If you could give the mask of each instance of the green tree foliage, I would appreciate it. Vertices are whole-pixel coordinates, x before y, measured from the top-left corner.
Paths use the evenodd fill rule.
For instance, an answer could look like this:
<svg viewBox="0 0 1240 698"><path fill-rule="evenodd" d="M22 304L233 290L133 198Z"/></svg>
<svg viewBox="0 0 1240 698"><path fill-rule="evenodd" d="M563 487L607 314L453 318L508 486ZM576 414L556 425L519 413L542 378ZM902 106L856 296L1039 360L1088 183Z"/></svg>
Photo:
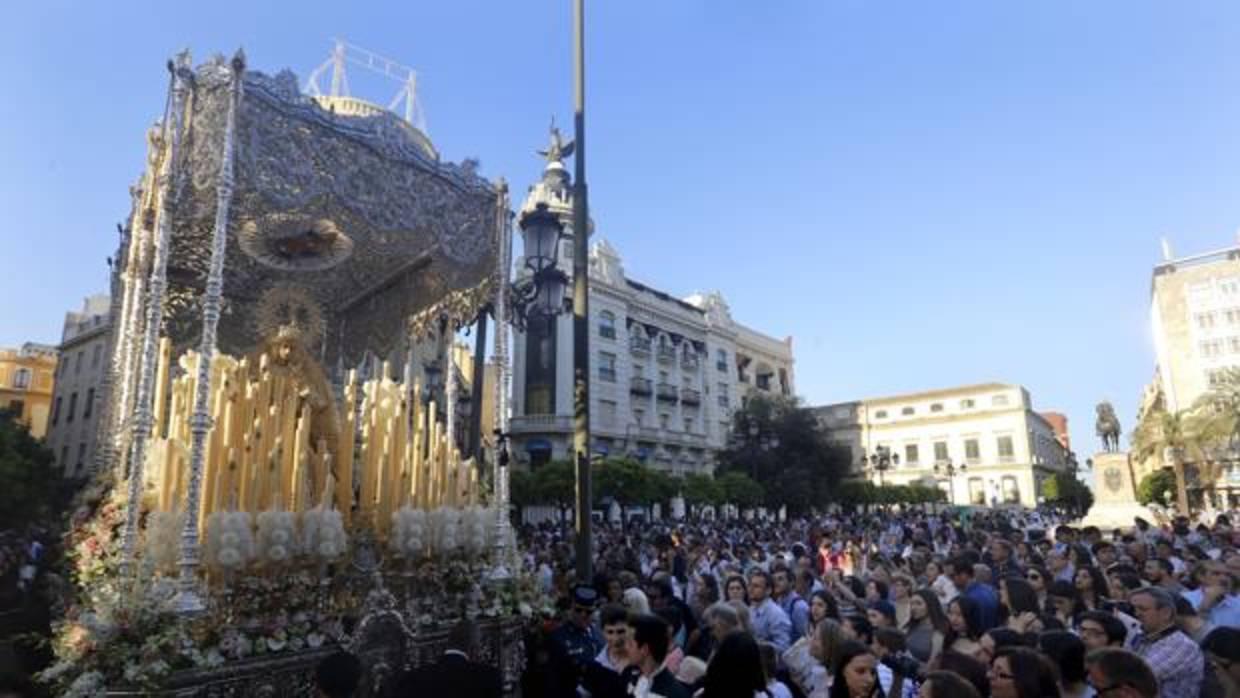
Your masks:
<svg viewBox="0 0 1240 698"><path fill-rule="evenodd" d="M762 505L766 499L763 486L748 476L739 472L732 471L723 473L716 481L722 492L724 501L736 505L742 509L748 509Z"/></svg>
<svg viewBox="0 0 1240 698"><path fill-rule="evenodd" d="M1142 478L1137 488L1136 497L1139 503L1143 505L1157 504L1164 506L1169 505L1174 495L1176 485L1174 472L1166 468L1153 471Z"/></svg>
<svg viewBox="0 0 1240 698"><path fill-rule="evenodd" d="M600 506L605 498L613 499L622 507L637 506L650 506L658 493L654 492L651 483L651 471L641 463L628 458L610 458L595 463L592 473L592 489L595 506Z"/></svg>
<svg viewBox="0 0 1240 698"><path fill-rule="evenodd" d="M687 504L696 507L718 505L724 502L724 491L718 480L708 475L695 473L690 473L684 477L681 488Z"/></svg>
<svg viewBox="0 0 1240 698"><path fill-rule="evenodd" d="M1088 511L1093 504L1094 498L1092 490L1073 475L1066 473L1057 473L1052 477L1043 480L1041 495L1046 502L1070 509L1079 515Z"/></svg>
<svg viewBox="0 0 1240 698"><path fill-rule="evenodd" d="M52 514L52 501L56 493L57 480L52 469L53 455L42 443L31 436L27 428L16 420L10 412L0 410L0 529L9 529Z"/></svg>
<svg viewBox="0 0 1240 698"><path fill-rule="evenodd" d="M811 412L801 407L794 398L755 396L749 399L743 409L734 411L732 433L739 438L717 455L719 476L732 473L744 474L760 483L764 493L763 504L771 508L786 506L790 514L796 515L824 505L849 468L849 457L844 450L832 445L825 430ZM752 431L757 431L759 442L764 436L769 447L764 449L749 436Z"/></svg>

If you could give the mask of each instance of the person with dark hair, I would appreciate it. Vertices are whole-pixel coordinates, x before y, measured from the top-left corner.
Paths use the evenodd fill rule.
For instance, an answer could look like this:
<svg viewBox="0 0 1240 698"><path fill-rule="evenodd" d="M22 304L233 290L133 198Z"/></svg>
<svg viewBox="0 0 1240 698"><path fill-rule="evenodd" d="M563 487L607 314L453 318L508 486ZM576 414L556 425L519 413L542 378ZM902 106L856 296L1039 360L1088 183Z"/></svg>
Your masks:
<svg viewBox="0 0 1240 698"><path fill-rule="evenodd" d="M999 650L991 664L988 676L993 698L1059 698L1058 674L1055 667L1048 658L1027 647L1006 647Z"/></svg>
<svg viewBox="0 0 1240 698"><path fill-rule="evenodd" d="M1160 587L1173 593L1181 593L1184 589L1175 576L1173 563L1163 558L1156 557L1148 559L1145 563L1142 571L1146 582L1153 586Z"/></svg>
<svg viewBox="0 0 1240 698"><path fill-rule="evenodd" d="M729 602L734 601L739 601L748 605L749 602L747 586L743 577L739 575L731 575L726 580L724 587L724 600Z"/></svg>
<svg viewBox="0 0 1240 698"><path fill-rule="evenodd" d="M961 596L971 599L976 606L976 620L978 624L977 631L980 633L998 625L999 607L999 600L994 588L974 580L973 562L966 555L960 555L953 559L949 564L951 571L951 579Z"/></svg>
<svg viewBox="0 0 1240 698"><path fill-rule="evenodd" d="M669 630L666 622L656 615L644 614L629 617L628 653L630 664L623 673L626 681L628 694L637 696L658 695L667 698L688 698L688 693L665 666L665 661L669 647Z"/></svg>
<svg viewBox="0 0 1240 698"><path fill-rule="evenodd" d="M955 673L966 680L983 696L990 696L990 689L987 665L972 656L955 651L947 649L932 663L932 669Z"/></svg>
<svg viewBox="0 0 1240 698"><path fill-rule="evenodd" d="M873 641L873 637L874 627L865 616L857 615L850 615L845 617L843 624L843 628L846 639L855 640L869 646Z"/></svg>
<svg viewBox="0 0 1240 698"><path fill-rule="evenodd" d="M754 698L755 693L766 693L767 677L763 669L759 646L751 634L738 632L726 636L709 662L699 698Z"/></svg>
<svg viewBox="0 0 1240 698"><path fill-rule="evenodd" d="M1048 590L1048 606L1055 616L1068 628L1074 628L1077 617L1085 611L1080 599L1080 595L1074 583L1069 581L1057 580L1051 584Z"/></svg>
<svg viewBox="0 0 1240 698"><path fill-rule="evenodd" d="M841 645L837 664L829 694L829 698L867 698L884 695L878 681L876 670L878 665L877 658L866 645L852 641L848 641Z"/></svg>
<svg viewBox="0 0 1240 698"><path fill-rule="evenodd" d="M954 671L939 671L931 671L922 682L918 698L983 698L976 687Z"/></svg>
<svg viewBox="0 0 1240 698"><path fill-rule="evenodd" d="M750 612L754 635L757 640L774 644L779 652L787 650L792 643L792 624L790 618L770 596L772 585L770 574L760 569L755 569L750 573L748 589L750 602Z"/></svg>
<svg viewBox="0 0 1240 698"><path fill-rule="evenodd" d="M1009 628L1002 627L992 629L983 634L979 640L980 649L977 656L983 662L989 664L1001 649L1008 647L1014 647L1027 646L1024 637L1021 633Z"/></svg>
<svg viewBox="0 0 1240 698"><path fill-rule="evenodd" d="M1176 608L1176 625L1195 642L1199 644L1214 627L1199 615L1193 607L1190 601L1182 595L1177 594L1173 596Z"/></svg>
<svg viewBox="0 0 1240 698"><path fill-rule="evenodd" d="M1085 658L1086 648L1081 638L1067 631L1043 632L1038 638L1038 649L1049 658L1059 670L1059 683L1062 698L1086 698L1093 693L1086 681Z"/></svg>
<svg viewBox="0 0 1240 698"><path fill-rule="evenodd" d="M1107 541L1100 541L1092 545L1092 553L1098 567L1105 569L1118 560L1118 552L1113 544Z"/></svg>
<svg viewBox="0 0 1240 698"><path fill-rule="evenodd" d="M760 643L759 648L763 671L767 681L765 690L769 698L794 698L791 689L777 676L778 666L778 654L771 643Z"/></svg>
<svg viewBox="0 0 1240 698"><path fill-rule="evenodd" d="M1112 614L1104 611L1092 611L1082 614L1078 620L1078 632L1088 651L1109 647L1124 647L1128 633L1127 628L1124 623Z"/></svg>
<svg viewBox="0 0 1240 698"><path fill-rule="evenodd" d="M824 619L830 618L839 621L840 613L838 603L834 596L825 590L820 589L813 592L809 598L810 612L810 627L807 631L807 636L812 634L814 627Z"/></svg>
<svg viewBox="0 0 1240 698"><path fill-rule="evenodd" d="M609 604L601 609L600 620L606 645L593 659L603 667L618 673L622 672L629 665L627 636L629 630L627 609L622 604Z"/></svg>
<svg viewBox="0 0 1240 698"><path fill-rule="evenodd" d="M1012 543L1002 538L996 537L991 542L988 549L990 557L991 580L997 580L1010 576L1023 576L1023 571L1015 558Z"/></svg>
<svg viewBox="0 0 1240 698"><path fill-rule="evenodd" d="M1053 581L1051 574L1046 568L1040 565L1031 565L1026 572L1024 578L1030 585L1035 593L1039 610L1045 610L1047 601L1047 593L1050 585Z"/></svg>
<svg viewBox="0 0 1240 698"><path fill-rule="evenodd" d="M1201 646L1209 665L1212 686L1217 686L1216 694L1229 697L1240 696L1240 627L1220 627L1213 630L1204 639ZM1207 693L1203 687L1203 696Z"/></svg>
<svg viewBox="0 0 1240 698"><path fill-rule="evenodd" d="M948 606L947 617L949 625L949 631L944 642L944 647L964 654L971 657L977 656L980 650L979 640L981 635L984 631L981 626L979 609L975 601L967 596L961 595L952 600Z"/></svg>
<svg viewBox="0 0 1240 698"><path fill-rule="evenodd" d="M317 698L351 698L359 686L363 671L361 663L357 657L347 652L338 651L320 660L315 669L315 689Z"/></svg>
<svg viewBox="0 0 1240 698"><path fill-rule="evenodd" d="M889 601L875 601L869 603L867 608L866 617L874 628L896 628L896 610L894 605Z"/></svg>
<svg viewBox="0 0 1240 698"><path fill-rule="evenodd" d="M477 696L481 698L500 698L503 692L503 683L501 673L492 666L472 660L471 656L477 651L479 644L477 624L465 619L453 627L448 636L444 653L436 663L422 666L406 674L398 680L392 696L400 698L412 698L420 696Z"/></svg>
<svg viewBox="0 0 1240 698"><path fill-rule="evenodd" d="M1085 659L1088 681L1097 696L1104 696L1108 698L1159 698L1159 683L1152 669L1141 657L1124 649L1109 647L1089 652Z"/></svg>
<svg viewBox="0 0 1240 698"><path fill-rule="evenodd" d="M663 619L668 626L669 634L669 644L666 658L664 662L668 669L674 674L679 671L680 664L686 654L676 641L677 634L682 626L682 615L679 609L673 605L668 605L655 611L656 615Z"/></svg>
<svg viewBox="0 0 1240 698"><path fill-rule="evenodd" d="M1100 610L1106 600L1109 592L1107 580L1102 571L1097 567L1091 566L1078 566L1074 578L1074 584L1080 596L1081 602L1085 610Z"/></svg>
<svg viewBox="0 0 1240 698"><path fill-rule="evenodd" d="M809 603L799 595L794 586L792 572L784 568L778 568L771 573L772 586L772 598L790 619L792 630L791 637L793 641L802 637L808 632L810 621L810 612Z"/></svg>
<svg viewBox="0 0 1240 698"><path fill-rule="evenodd" d="M1130 601L1143 630L1132 641L1132 650L1146 661L1157 676L1163 698L1196 698L1199 694L1204 668L1204 657L1196 644L1179 630L1175 623L1176 613L1174 595L1163 587L1146 587L1131 594Z"/></svg>
<svg viewBox="0 0 1240 698"><path fill-rule="evenodd" d="M1041 611L1037 596L1032 586L1025 579L1017 577L1008 577L1001 580L999 588L1000 592L1001 616L1005 617L1008 625L1022 632L1028 632Z"/></svg>
<svg viewBox="0 0 1240 698"><path fill-rule="evenodd" d="M910 598L910 620L906 628L906 644L911 654L922 662L928 662L935 656L942 651L944 640L950 629L947 618L940 606L938 596L932 589L924 588L916 591Z"/></svg>

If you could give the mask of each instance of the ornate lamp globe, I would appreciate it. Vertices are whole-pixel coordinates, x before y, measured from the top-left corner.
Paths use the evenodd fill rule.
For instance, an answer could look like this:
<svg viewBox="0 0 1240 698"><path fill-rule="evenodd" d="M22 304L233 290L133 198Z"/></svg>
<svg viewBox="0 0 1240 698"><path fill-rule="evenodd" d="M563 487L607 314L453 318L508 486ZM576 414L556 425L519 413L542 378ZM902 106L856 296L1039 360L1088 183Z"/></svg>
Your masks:
<svg viewBox="0 0 1240 698"><path fill-rule="evenodd" d="M524 212L519 220L524 246L525 264L536 276L543 271L556 265L559 240L564 230L556 215L548 209L547 203L538 203L534 209Z"/></svg>

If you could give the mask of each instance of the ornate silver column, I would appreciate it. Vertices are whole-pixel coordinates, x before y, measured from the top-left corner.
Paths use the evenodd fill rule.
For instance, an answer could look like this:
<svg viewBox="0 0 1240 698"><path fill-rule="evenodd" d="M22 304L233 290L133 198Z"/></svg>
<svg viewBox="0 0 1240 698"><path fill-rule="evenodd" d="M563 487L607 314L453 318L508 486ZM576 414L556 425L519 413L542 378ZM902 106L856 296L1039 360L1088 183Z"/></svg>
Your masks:
<svg viewBox="0 0 1240 698"><path fill-rule="evenodd" d="M188 92L193 79L190 54L186 51L179 54L168 66L172 74L171 106L165 118L164 129L167 150L158 181L158 195L157 232L145 302L146 321L143 329L141 363L141 370L135 397L132 435L128 458L128 487L126 519L122 539L121 569L124 576L131 576L138 533L138 522L144 485L144 463L147 442L153 427L152 399L155 379L159 335L162 323L162 315L171 229L170 199L178 175L178 157Z"/></svg>
<svg viewBox="0 0 1240 698"><path fill-rule="evenodd" d="M113 461L113 417L115 413L113 398L118 379L117 350L121 336L124 300L129 290L127 278L126 260L129 250L132 227L136 219L139 207L136 197L129 221L126 225L118 225L119 240L117 250L113 257L110 279L109 329L106 344L107 368L104 372L97 398L99 415L95 427L96 449L90 469L92 475L107 469Z"/></svg>
<svg viewBox="0 0 1240 698"><path fill-rule="evenodd" d="M203 315L193 412L190 419L191 445L185 509L186 517L181 536L179 590L173 605L180 614L199 613L206 608L198 591L199 543L198 516L206 440L213 422L210 415L211 365L216 350L217 330L221 312L224 268L228 235L229 215L234 183L233 169L236 113L244 77L245 59L242 51L237 51L229 68L220 63L212 66L202 82L214 81L222 77L228 81L228 105L221 162L216 185L217 205L212 235L212 246L203 302Z"/></svg>
<svg viewBox="0 0 1240 698"><path fill-rule="evenodd" d="M504 449L505 462L501 464L501 454L497 451L493 473L493 488L496 510L495 548L496 558L492 576L494 581L504 581L512 576L506 565L510 552L508 548L509 531L508 466L506 453L508 426L508 313L508 298L511 264L511 239L512 235L507 183L502 179L498 183L496 205L497 264L495 286L494 314L496 327L493 352L496 365L495 409L494 424L501 436L497 445Z"/></svg>

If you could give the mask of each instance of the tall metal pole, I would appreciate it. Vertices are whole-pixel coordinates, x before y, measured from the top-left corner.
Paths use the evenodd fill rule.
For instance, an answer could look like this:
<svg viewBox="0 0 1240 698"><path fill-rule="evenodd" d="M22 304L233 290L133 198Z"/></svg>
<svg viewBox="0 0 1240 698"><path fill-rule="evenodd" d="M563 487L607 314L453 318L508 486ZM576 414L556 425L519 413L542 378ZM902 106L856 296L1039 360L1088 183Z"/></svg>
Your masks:
<svg viewBox="0 0 1240 698"><path fill-rule="evenodd" d="M573 297L574 419L573 445L576 459L576 570L578 583L592 583L591 513L592 509L591 477L589 455L589 416L588 277L588 212L585 173L584 60L584 13L583 0L574 0L574 121L575 163L573 201L573 225L574 245L573 268L574 291Z"/></svg>

